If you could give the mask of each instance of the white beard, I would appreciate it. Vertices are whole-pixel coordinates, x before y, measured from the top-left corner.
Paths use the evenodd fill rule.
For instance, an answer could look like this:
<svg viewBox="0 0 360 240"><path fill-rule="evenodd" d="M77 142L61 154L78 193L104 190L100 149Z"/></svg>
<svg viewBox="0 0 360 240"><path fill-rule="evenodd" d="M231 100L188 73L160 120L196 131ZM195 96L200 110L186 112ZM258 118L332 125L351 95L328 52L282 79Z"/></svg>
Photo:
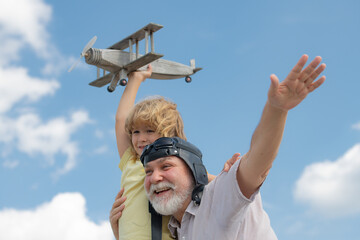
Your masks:
<svg viewBox="0 0 360 240"><path fill-rule="evenodd" d="M184 190L180 192L177 192L176 189L175 185L168 182L162 182L155 185L151 185L150 188L149 192L146 191L147 196L156 212L160 213L162 215L172 215L182 208L185 202L191 195L192 190L191 186ZM157 196L155 192L153 191L160 190L162 189L168 189L172 192L172 196Z"/></svg>

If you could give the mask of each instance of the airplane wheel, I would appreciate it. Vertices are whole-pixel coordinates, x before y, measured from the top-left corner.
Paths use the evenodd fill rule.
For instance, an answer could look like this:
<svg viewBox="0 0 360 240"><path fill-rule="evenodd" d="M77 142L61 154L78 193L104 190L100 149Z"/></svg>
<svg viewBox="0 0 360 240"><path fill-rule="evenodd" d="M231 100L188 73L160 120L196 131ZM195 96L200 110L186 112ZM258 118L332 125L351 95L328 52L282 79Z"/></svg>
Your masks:
<svg viewBox="0 0 360 240"><path fill-rule="evenodd" d="M126 86L127 82L127 80L125 79L121 79L119 84L122 86Z"/></svg>
<svg viewBox="0 0 360 240"><path fill-rule="evenodd" d="M188 83L189 83L193 80L192 79L190 76L186 76L188 77L185 77L185 81Z"/></svg>
<svg viewBox="0 0 360 240"><path fill-rule="evenodd" d="M115 90L111 88L110 87L110 86L107 87L108 92L113 92Z"/></svg>

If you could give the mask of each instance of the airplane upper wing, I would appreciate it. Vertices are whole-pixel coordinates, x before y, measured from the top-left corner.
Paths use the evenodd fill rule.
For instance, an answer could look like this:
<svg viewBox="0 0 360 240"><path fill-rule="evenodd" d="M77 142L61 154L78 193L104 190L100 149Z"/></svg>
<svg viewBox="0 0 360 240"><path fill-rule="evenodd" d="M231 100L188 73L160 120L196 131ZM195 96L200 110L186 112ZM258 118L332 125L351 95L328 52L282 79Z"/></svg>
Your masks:
<svg viewBox="0 0 360 240"><path fill-rule="evenodd" d="M122 40L109 47L109 49L116 49L121 50L125 49L129 47L129 39L136 40L140 41L145 38L145 33L146 31L155 32L162 28L163 28L163 26L158 24L152 23L150 23L144 27L126 38L125 38Z"/></svg>

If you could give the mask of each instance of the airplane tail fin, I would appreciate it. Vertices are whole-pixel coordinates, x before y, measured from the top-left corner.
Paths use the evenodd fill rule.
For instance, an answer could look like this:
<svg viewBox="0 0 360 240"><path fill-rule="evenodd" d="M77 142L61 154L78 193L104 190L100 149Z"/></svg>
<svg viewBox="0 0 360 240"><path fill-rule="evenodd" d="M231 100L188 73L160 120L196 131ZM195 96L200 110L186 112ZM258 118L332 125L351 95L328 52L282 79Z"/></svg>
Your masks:
<svg viewBox="0 0 360 240"><path fill-rule="evenodd" d="M195 63L195 59L191 59L190 61L190 65L193 70L193 73L197 73L195 72L202 70L202 68L196 68Z"/></svg>
<svg viewBox="0 0 360 240"><path fill-rule="evenodd" d="M191 68L195 69L195 59L191 59L190 62L190 64Z"/></svg>

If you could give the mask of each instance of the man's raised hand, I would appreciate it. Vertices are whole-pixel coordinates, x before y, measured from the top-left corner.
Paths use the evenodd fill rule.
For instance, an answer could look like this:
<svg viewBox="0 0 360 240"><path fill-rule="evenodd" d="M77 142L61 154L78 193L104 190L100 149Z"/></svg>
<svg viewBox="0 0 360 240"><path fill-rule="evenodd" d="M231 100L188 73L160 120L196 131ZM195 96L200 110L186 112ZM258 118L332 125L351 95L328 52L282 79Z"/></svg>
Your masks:
<svg viewBox="0 0 360 240"><path fill-rule="evenodd" d="M321 85L325 80L325 76L323 76L318 79L317 78L324 70L326 67L325 63L321 64L320 63L322 59L319 55L304 69L303 69L308 59L308 55L303 55L298 62L290 72L286 78L281 83L275 74L270 75L271 85L268 93L268 97L269 103L273 106L283 110L287 111L293 108L299 104L309 93L313 91Z"/></svg>

